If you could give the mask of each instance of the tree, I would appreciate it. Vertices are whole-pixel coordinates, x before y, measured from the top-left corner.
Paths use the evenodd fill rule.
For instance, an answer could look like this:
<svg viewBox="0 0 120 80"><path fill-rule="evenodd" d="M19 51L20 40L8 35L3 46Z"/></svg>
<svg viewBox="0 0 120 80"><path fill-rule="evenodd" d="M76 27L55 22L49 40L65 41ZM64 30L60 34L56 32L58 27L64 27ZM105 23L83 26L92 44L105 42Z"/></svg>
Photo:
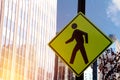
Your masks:
<svg viewBox="0 0 120 80"><path fill-rule="evenodd" d="M117 52L115 53L112 48L110 48L106 50L99 58L99 62L98 67L100 74L101 80L117 80L117 75L115 74L120 72L120 52ZM119 76L118 77L119 79Z"/></svg>

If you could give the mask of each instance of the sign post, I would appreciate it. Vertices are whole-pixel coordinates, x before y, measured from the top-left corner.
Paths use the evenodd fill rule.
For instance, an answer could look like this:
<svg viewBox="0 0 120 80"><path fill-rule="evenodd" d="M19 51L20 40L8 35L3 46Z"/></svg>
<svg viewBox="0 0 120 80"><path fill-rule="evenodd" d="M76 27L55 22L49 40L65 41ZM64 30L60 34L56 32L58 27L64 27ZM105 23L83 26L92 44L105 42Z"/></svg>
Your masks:
<svg viewBox="0 0 120 80"><path fill-rule="evenodd" d="M85 0L78 0L78 8L77 13L81 12L80 11L84 14L85 14ZM82 73L80 77L77 77L76 75L76 80L83 80L84 78L84 73Z"/></svg>

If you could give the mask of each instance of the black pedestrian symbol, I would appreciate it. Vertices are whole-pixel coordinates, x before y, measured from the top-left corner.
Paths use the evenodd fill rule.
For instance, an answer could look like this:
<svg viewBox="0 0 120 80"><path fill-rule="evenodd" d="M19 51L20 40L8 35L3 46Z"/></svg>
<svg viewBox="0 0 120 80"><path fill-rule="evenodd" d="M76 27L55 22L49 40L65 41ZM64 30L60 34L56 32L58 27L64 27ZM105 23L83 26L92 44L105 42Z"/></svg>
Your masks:
<svg viewBox="0 0 120 80"><path fill-rule="evenodd" d="M75 39L76 40L76 44L72 52L72 57L71 55L70 63L73 64L77 51L80 50L81 53L85 63L86 65L88 63L88 59L86 53L86 51L84 45L84 40L85 38L85 42L88 43L88 34L87 33L82 31L78 29L77 28L77 24L75 23L73 23L71 27L74 29L75 29L73 33L71 38L65 42L66 44L73 41ZM83 36L84 36L84 37L83 38Z"/></svg>

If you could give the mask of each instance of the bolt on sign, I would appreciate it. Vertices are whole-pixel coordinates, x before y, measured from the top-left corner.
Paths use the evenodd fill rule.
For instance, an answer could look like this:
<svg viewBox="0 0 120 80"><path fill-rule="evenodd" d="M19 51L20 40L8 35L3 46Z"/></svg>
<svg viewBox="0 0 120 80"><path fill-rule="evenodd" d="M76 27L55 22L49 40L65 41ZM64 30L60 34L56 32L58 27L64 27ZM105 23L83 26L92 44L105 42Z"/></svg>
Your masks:
<svg viewBox="0 0 120 80"><path fill-rule="evenodd" d="M77 76L80 76L85 69L94 62L97 58L98 57L112 44L112 41L99 29L89 20L85 17L85 15L80 12L73 20L69 22L69 24L64 27L59 34L54 37L50 42L49 45L55 52L68 66Z"/></svg>

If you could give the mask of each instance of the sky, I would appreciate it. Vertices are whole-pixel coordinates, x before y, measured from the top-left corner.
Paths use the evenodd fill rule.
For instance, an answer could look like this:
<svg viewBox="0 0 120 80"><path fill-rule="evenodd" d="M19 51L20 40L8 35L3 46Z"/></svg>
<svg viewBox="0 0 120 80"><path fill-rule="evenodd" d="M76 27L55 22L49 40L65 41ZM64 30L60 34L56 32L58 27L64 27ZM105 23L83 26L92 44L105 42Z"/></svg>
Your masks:
<svg viewBox="0 0 120 80"><path fill-rule="evenodd" d="M94 24L106 35L108 36L110 34L114 34L120 42L120 0L86 0L85 11L85 16ZM77 14L77 1L79 0L58 0L58 1L57 5L58 4L57 8L58 6L57 17L57 32L61 31Z"/></svg>

